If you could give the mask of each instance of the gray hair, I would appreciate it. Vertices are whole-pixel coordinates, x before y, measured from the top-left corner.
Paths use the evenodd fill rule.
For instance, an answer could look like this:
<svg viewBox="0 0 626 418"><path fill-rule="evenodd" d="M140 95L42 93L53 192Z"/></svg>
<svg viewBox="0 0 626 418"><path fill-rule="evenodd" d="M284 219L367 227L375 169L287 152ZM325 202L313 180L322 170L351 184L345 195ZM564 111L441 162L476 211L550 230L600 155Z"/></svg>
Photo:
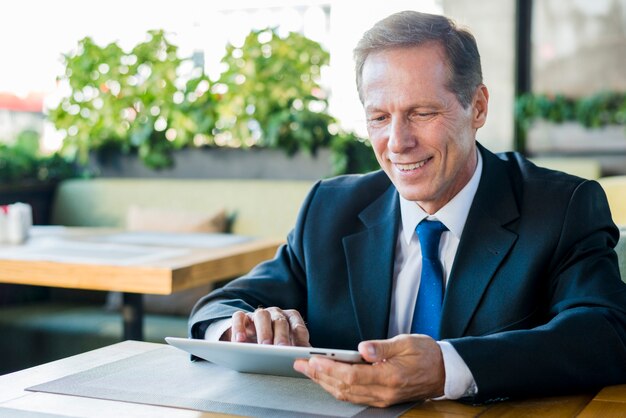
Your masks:
<svg viewBox="0 0 626 418"><path fill-rule="evenodd" d="M360 99L363 101L361 89L363 66L368 56L374 52L394 48L419 46L429 42L438 42L444 49L450 72L450 77L447 88L456 95L462 106L466 108L470 105L476 89L482 82L482 74L480 57L474 36L467 30L459 27L450 19L444 16L428 14L412 11L403 11L392 15L378 22L364 34L354 50L354 57L356 64L356 81Z"/></svg>

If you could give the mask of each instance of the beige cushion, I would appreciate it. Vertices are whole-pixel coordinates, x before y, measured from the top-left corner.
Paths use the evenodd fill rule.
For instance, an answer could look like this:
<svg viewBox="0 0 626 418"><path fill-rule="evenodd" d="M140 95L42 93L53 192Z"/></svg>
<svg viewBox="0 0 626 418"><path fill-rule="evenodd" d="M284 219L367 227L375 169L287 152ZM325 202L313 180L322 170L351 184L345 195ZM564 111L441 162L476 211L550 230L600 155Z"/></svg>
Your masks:
<svg viewBox="0 0 626 418"><path fill-rule="evenodd" d="M127 211L126 226L127 230L136 231L220 233L226 232L227 220L226 210L221 209L211 214L182 210L147 207L131 205ZM144 311L150 313L180 315L189 315L195 303L203 296L210 292L213 288L212 283L202 286L177 292L171 295L144 295ZM122 305L122 295L118 292L108 292L105 308L112 310L119 310Z"/></svg>
<svg viewBox="0 0 626 418"><path fill-rule="evenodd" d="M128 209L126 219L126 229L132 231L182 232L222 233L226 231L227 219L226 210L220 209L213 213L209 214L184 210L146 207L132 205Z"/></svg>

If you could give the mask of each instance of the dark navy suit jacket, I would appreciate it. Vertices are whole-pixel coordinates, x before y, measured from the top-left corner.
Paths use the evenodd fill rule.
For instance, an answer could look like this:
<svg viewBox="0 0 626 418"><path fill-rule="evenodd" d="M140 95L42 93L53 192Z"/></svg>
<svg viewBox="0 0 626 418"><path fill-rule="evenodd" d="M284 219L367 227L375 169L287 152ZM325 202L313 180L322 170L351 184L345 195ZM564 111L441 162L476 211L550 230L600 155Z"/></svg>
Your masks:
<svg viewBox="0 0 626 418"><path fill-rule="evenodd" d="M537 167L516 153L495 155L478 145L483 158L483 174L469 213L446 288L440 336L452 344L472 371L479 390L476 402L512 397L573 393L626 382L626 285L621 281L614 249L620 234L613 223L604 192L596 182ZM360 341L387 338L395 250L400 214L397 191L383 171L365 175L340 177L318 182L306 198L294 229L273 260L260 264L247 275L199 300L190 317L190 337L201 338L210 321L230 317L235 311L274 306L300 311L306 321L313 346L355 349Z"/></svg>

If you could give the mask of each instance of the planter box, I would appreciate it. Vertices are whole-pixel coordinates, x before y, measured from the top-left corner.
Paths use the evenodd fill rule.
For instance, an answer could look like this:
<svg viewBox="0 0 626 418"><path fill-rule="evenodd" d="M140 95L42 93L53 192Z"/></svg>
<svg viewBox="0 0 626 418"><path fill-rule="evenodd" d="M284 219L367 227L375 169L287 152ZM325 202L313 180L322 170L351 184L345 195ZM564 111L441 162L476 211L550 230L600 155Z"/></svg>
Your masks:
<svg viewBox="0 0 626 418"><path fill-rule="evenodd" d="M96 175L102 177L180 178L257 179L314 180L331 176L333 172L332 168L330 151L326 149L320 149L315 157L307 154L298 153L291 157L286 155L284 151L271 149L201 148L177 150L174 154L174 167L158 171L147 168L135 155L116 155L112 157L102 158L92 157L90 165Z"/></svg>
<svg viewBox="0 0 626 418"><path fill-rule="evenodd" d="M593 158L601 164L601 175L617 175L626 174L626 128L622 126L610 126L593 129L588 129L576 123L571 122L560 124L549 123L544 121L536 121L528 132L526 146L527 153L532 157Z"/></svg>
<svg viewBox="0 0 626 418"><path fill-rule="evenodd" d="M527 151L534 153L544 153L548 152L557 153L572 153L618 152L626 154L626 128L623 126L609 126L601 128L588 129L576 123L571 122L560 124L549 123L542 121L536 121L528 132L527 143Z"/></svg>

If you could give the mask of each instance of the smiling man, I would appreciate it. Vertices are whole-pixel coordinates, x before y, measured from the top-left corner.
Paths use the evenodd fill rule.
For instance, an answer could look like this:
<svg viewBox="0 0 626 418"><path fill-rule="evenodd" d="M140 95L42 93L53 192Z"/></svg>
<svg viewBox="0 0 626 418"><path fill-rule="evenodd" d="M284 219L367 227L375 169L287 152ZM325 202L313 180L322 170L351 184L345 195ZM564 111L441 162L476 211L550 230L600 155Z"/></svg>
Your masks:
<svg viewBox="0 0 626 418"><path fill-rule="evenodd" d="M451 200L469 181L477 169L477 153L475 139L477 130L484 125L487 113L488 94L485 85L475 85L476 91L469 104L463 105L448 87L449 71L444 48L437 42L428 42L421 46L392 48L370 54L362 66L360 92L366 115L369 136L379 163L403 198L415 202L426 212L433 214Z"/></svg>
<svg viewBox="0 0 626 418"><path fill-rule="evenodd" d="M474 37L445 17L405 11L382 20L365 34L355 50L358 89L365 111L370 140L382 170L371 174L335 178L318 182L305 200L296 225L276 257L199 301L190 318L191 337L269 344L285 344L358 349L368 364L351 365L320 358L297 361L293 366L339 399L377 406L422 399L467 399L477 402L536 395L549 395L590 391L606 385L626 382L626 287L620 279L614 247L618 238L604 194L598 183L537 167L514 152L496 155L479 145L476 138L487 117L489 94L482 80L480 59Z"/></svg>

